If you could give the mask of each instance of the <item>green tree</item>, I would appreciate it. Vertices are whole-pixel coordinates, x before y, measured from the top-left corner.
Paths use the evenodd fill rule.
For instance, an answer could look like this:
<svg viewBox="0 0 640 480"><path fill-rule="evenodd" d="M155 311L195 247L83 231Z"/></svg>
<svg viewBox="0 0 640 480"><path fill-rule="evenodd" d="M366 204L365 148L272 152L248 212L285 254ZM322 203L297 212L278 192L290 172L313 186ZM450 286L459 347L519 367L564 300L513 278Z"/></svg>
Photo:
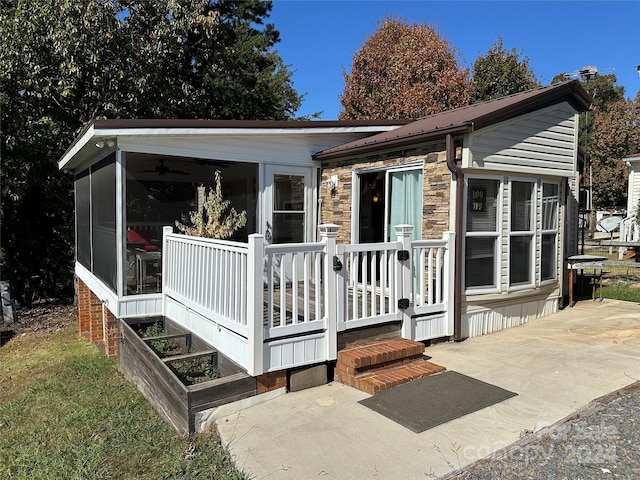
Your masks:
<svg viewBox="0 0 640 480"><path fill-rule="evenodd" d="M471 88L468 78L468 69L460 67L457 62L458 52L428 25L408 24L404 21L387 18L380 23L378 29L363 45L354 57L350 74L344 71L345 86L340 98L342 108L339 119L381 119L416 118L470 104Z"/></svg>
<svg viewBox="0 0 640 480"><path fill-rule="evenodd" d="M626 124L632 116L629 106L629 101L625 101L624 87L616 85L616 78L614 74L599 75L592 69L586 67L576 72L558 74L552 80L552 84L572 78L579 78L582 86L593 99L593 109L580 115L579 126L579 145L587 151L589 160L587 166L591 174L587 170L583 183L588 189L590 180L592 184L594 208L608 208L626 205L627 180L628 172L622 161L623 156L634 152L630 144L628 128Z"/></svg>
<svg viewBox="0 0 640 480"><path fill-rule="evenodd" d="M595 115L589 138L589 152L592 159L594 207L599 208L622 207L626 206L628 170L622 159L627 156L640 151L640 131L638 127L640 123L640 91L635 99L621 99L608 105L606 111Z"/></svg>
<svg viewBox="0 0 640 480"><path fill-rule="evenodd" d="M490 100L517 93L538 87L540 84L529 64L527 56L521 58L522 52L515 49L505 50L503 46L503 39L499 37L497 43L493 44L485 56L480 55L474 63L472 71L472 80L474 85L473 98L474 103Z"/></svg>
<svg viewBox="0 0 640 480"><path fill-rule="evenodd" d="M292 74L273 48L279 40L279 33L273 25L264 23L272 7L271 1L155 0L0 0L0 58L1 194L2 278L9 279L18 297L23 297L25 286L33 276L39 276L51 295L70 290L73 261L73 203L72 178L57 171L57 162L71 141L91 118L204 118L227 119L291 119L302 100L292 86Z"/></svg>

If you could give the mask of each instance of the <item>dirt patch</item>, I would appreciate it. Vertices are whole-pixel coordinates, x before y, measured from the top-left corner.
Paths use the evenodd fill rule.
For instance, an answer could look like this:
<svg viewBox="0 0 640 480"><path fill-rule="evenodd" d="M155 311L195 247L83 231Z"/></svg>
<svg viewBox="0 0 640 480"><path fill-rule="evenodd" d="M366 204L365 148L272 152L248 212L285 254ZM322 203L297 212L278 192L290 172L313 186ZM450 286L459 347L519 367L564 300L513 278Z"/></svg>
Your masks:
<svg viewBox="0 0 640 480"><path fill-rule="evenodd" d="M28 308L22 308L18 309L18 317L17 321L10 324L5 324L4 320L0 320L0 346L12 338L23 334L30 333L51 334L56 332L69 325L77 323L77 309L73 304L69 304L56 299L39 300Z"/></svg>

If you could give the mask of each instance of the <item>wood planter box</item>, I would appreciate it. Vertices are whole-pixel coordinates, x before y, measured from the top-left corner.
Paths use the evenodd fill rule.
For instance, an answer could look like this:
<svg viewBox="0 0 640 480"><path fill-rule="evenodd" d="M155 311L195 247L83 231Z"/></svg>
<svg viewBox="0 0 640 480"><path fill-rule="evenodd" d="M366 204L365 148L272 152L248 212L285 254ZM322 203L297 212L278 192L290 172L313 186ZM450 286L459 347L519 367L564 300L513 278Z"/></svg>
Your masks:
<svg viewBox="0 0 640 480"><path fill-rule="evenodd" d="M198 419L215 407L256 395L256 379L250 376L239 366L219 353L214 348L192 333L185 330L164 317L139 317L119 320L121 336L119 347L119 368L129 380L135 383L148 400L157 410L178 432L191 434L201 429L202 424ZM219 378L187 385L175 373L169 365L192 360L207 359L219 374ZM151 338L142 338L141 335L148 327L160 323L164 332ZM160 345L171 345L172 351L167 354L155 350L151 345Z"/></svg>

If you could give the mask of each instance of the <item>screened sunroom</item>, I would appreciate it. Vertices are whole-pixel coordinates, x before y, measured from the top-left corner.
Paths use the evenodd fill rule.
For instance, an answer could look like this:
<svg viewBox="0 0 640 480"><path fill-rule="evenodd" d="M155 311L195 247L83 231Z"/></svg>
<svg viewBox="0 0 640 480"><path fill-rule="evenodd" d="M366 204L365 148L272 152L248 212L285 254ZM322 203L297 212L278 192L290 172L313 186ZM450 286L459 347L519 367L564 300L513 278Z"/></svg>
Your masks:
<svg viewBox="0 0 640 480"><path fill-rule="evenodd" d="M59 162L60 168L75 175L76 235L76 275L116 317L161 313L163 228L170 225L177 233L176 222L189 225L191 213L200 209L209 190L215 186L216 171L220 173L222 195L237 212L246 212L247 223L228 240L246 241L250 233L262 233L268 243L306 242L316 240L317 233L319 165L312 160L312 154L321 149L397 127L389 122L305 122L166 120L97 120L90 123Z"/></svg>

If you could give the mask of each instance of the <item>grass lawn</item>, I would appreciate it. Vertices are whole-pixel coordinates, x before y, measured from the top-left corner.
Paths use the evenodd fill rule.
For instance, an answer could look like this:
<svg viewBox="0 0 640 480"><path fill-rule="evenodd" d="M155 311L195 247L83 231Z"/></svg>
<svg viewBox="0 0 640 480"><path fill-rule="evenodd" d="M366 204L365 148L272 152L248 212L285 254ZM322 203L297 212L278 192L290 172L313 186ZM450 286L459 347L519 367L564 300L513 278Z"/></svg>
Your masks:
<svg viewBox="0 0 640 480"><path fill-rule="evenodd" d="M605 265L605 274L603 283L602 296L607 298L640 303L640 263L636 262L633 258L625 260L619 260L616 248L610 255L608 249L592 248L585 252L588 254L605 256L608 260ZM591 290L589 288L582 294L591 295Z"/></svg>
<svg viewBox="0 0 640 480"><path fill-rule="evenodd" d="M640 303L640 288L621 281L603 285L602 292L602 297L607 298L614 299L633 302Z"/></svg>
<svg viewBox="0 0 640 480"><path fill-rule="evenodd" d="M142 395L117 370L115 361L108 359L93 345L77 338L76 326L72 325L52 334L29 333L18 336L0 348L0 478L5 479L217 479L247 479L246 475L237 470L228 452L221 445L215 431L188 437L179 435L161 420Z"/></svg>

